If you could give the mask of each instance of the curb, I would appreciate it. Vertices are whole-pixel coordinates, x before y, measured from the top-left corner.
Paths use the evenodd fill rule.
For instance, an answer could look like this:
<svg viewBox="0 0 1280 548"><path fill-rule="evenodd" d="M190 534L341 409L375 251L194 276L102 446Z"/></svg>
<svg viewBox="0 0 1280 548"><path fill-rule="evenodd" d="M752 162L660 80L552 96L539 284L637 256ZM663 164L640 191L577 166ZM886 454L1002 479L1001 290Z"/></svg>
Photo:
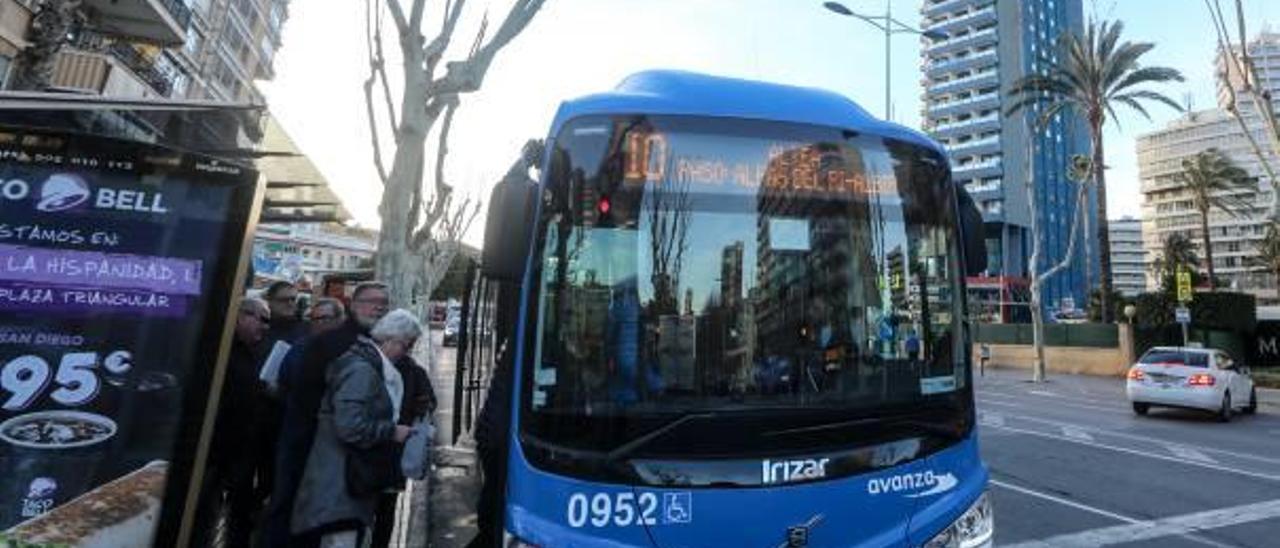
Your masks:
<svg viewBox="0 0 1280 548"><path fill-rule="evenodd" d="M1259 405L1273 408L1280 409L1280 389L1261 388L1257 388L1258 401Z"/></svg>

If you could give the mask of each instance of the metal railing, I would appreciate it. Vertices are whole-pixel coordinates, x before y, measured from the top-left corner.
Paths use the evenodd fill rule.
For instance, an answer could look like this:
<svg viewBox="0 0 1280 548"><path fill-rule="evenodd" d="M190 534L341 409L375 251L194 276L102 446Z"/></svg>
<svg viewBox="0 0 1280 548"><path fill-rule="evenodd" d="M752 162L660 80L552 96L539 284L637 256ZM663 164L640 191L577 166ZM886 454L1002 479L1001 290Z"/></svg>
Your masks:
<svg viewBox="0 0 1280 548"><path fill-rule="evenodd" d="M937 125L934 129L935 132L940 132L956 128L992 121L999 121L999 113L979 117L975 117L960 121Z"/></svg>
<svg viewBox="0 0 1280 548"><path fill-rule="evenodd" d="M157 68L155 62L142 55L133 45L123 42L115 42L106 48L108 52L137 75L144 82L161 96L168 96L172 90L173 84L172 77Z"/></svg>
<svg viewBox="0 0 1280 548"><path fill-rule="evenodd" d="M996 28L992 27L987 29L948 39L940 42L936 42L929 45L928 50L931 53L937 52L947 47L952 45L969 41L974 41L989 36L994 36L996 33Z"/></svg>
<svg viewBox="0 0 1280 548"><path fill-rule="evenodd" d="M148 86L162 96L169 96L173 89L175 76L159 68L154 60L143 55L135 46L118 38L89 31L80 31L70 41L69 45L82 50L111 56L131 71Z"/></svg>
<svg viewBox="0 0 1280 548"><path fill-rule="evenodd" d="M929 107L929 112L934 112L960 106L992 100L998 100L999 96L998 90L988 93L969 97L963 99L937 103Z"/></svg>
<svg viewBox="0 0 1280 548"><path fill-rule="evenodd" d="M158 0L160 4L164 7L175 20L182 29L187 29L190 23L192 16L192 10L181 0Z"/></svg>

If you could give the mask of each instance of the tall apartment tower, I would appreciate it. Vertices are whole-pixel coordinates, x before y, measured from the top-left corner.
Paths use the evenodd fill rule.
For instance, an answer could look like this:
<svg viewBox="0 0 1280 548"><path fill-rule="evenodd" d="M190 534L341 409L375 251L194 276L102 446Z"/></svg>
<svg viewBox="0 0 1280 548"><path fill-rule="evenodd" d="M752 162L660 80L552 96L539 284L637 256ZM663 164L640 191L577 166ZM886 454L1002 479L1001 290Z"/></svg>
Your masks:
<svg viewBox="0 0 1280 548"><path fill-rule="evenodd" d="M254 84L254 80L268 80L274 77L273 61L276 51L282 46L281 31L288 14L289 0L188 0L193 16L186 43L175 56L191 76L190 85L184 90L186 98L264 104L263 96Z"/></svg>
<svg viewBox="0 0 1280 548"><path fill-rule="evenodd" d="M1020 77L1045 69L1044 62L1058 55L1057 40L1063 32L1079 32L1083 25L1082 0L924 0L922 28L947 35L939 40L924 39L921 60L924 90L924 129L945 145L950 155L954 179L968 190L985 216L989 268L986 277L972 284L971 300L998 305L1000 320L1022 318L1009 295L1026 286L1031 250L1031 214L1026 186L1029 141L1032 145L1034 197L1042 229L1041 270L1062 258L1066 251L1075 207L1075 185L1066 179L1066 165L1072 155L1089 153L1088 130L1074 117L1060 114L1029 140L1027 121L1038 115L1034 108L1016 116L1006 116L1004 110L1012 103L1006 93ZM1078 259L1044 286L1043 301L1047 311L1085 301L1090 278L1085 275L1083 246L1078 246ZM1089 207L1090 227L1097 229L1096 208L1091 196ZM1089 261L1096 274L1098 261ZM1089 250L1097 257L1096 243Z"/></svg>

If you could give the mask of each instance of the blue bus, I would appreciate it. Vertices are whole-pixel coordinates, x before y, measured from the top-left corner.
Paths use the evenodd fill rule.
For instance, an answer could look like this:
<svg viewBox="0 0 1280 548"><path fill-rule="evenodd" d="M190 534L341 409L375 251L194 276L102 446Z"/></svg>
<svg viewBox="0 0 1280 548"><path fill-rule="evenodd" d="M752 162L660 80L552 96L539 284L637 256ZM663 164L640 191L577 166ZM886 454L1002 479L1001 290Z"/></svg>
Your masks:
<svg viewBox="0 0 1280 548"><path fill-rule="evenodd" d="M672 71L647 71L630 76L612 91L564 102L555 117L541 159L540 182L503 181L493 192L481 270L515 289L501 333L511 386L503 400L504 471L501 480L503 547L724 547L883 546L974 547L992 544L993 517L976 436L969 336L965 324L965 278L986 268L982 220L968 195L952 179L942 146L919 133L875 118L843 96L819 90Z"/></svg>

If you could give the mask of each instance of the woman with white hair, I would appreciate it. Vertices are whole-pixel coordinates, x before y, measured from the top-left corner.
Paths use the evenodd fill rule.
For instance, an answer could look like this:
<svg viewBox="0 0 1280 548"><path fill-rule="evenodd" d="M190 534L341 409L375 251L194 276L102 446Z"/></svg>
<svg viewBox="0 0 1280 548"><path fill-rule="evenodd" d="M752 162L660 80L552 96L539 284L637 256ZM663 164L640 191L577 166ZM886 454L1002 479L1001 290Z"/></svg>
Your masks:
<svg viewBox="0 0 1280 548"><path fill-rule="evenodd" d="M374 325L368 338L362 337L349 350L326 368L326 389L317 418L317 430L298 491L292 517L292 531L301 537L293 545L354 548L368 545L378 494L403 483L399 463L400 447L411 432L410 427L397 424L404 398L405 382L393 364L409 353L423 332L421 324L412 313L402 309L390 312Z"/></svg>

